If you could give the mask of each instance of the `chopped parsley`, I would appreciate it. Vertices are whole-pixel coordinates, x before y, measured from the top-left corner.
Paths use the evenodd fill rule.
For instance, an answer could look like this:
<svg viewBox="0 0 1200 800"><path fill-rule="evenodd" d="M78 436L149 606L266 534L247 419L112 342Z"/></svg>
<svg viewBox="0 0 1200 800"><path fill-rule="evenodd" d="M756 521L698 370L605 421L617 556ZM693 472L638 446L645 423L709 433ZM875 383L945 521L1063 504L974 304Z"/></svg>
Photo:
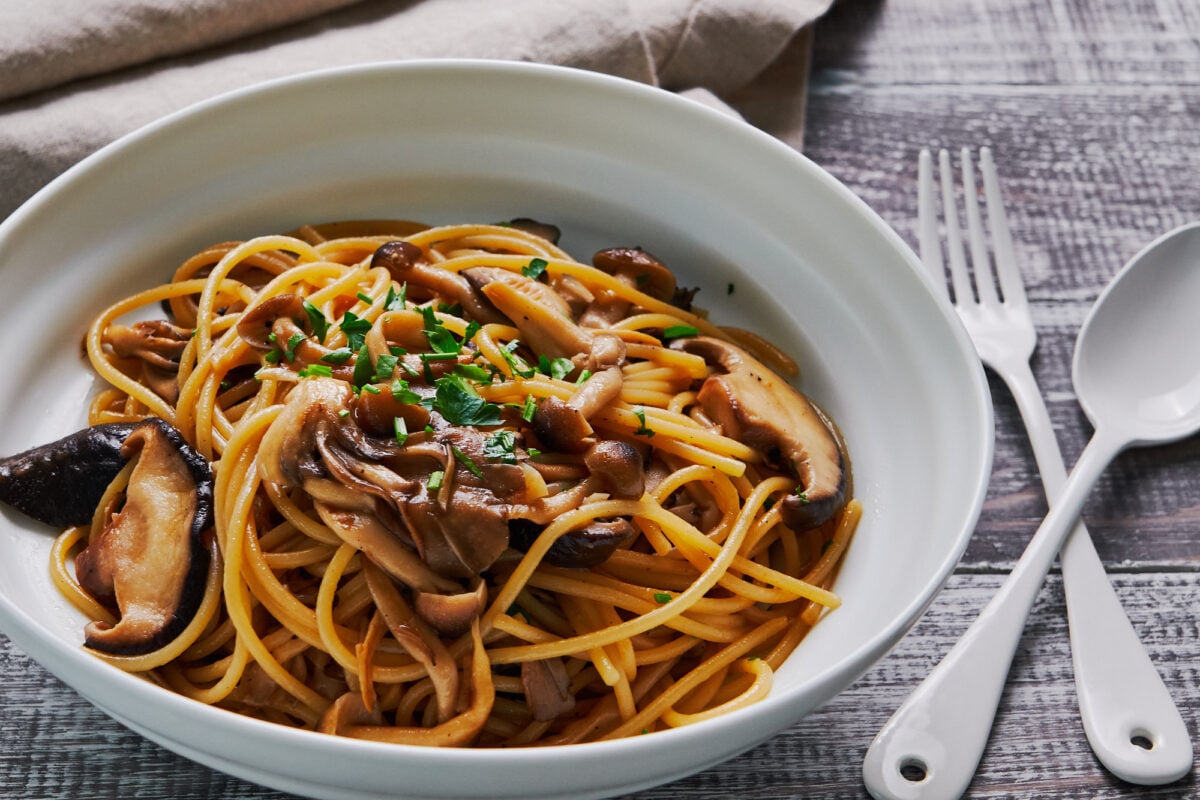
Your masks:
<svg viewBox="0 0 1200 800"><path fill-rule="evenodd" d="M420 396L411 390L407 381L397 378L390 385L392 396L397 402L408 404L415 404L420 402Z"/></svg>
<svg viewBox="0 0 1200 800"><path fill-rule="evenodd" d="M329 324L327 319L322 311L308 301L303 301L303 307L307 315L315 336L319 342L323 343L328 332Z"/></svg>
<svg viewBox="0 0 1200 800"><path fill-rule="evenodd" d="M352 350L348 347L344 347L333 350L322 356L320 360L327 363L339 365L347 362L354 354Z"/></svg>
<svg viewBox="0 0 1200 800"><path fill-rule="evenodd" d="M459 375L467 379L484 382L490 382L492 375L488 370L480 366L473 364L457 364L454 369L454 374Z"/></svg>
<svg viewBox="0 0 1200 800"><path fill-rule="evenodd" d="M535 398L531 395L527 395L521 411L521 417L527 422L531 422L536 411L537 405Z"/></svg>
<svg viewBox="0 0 1200 800"><path fill-rule="evenodd" d="M808 504L810 501L807 496L805 491L799 485L795 491L796 495L799 499L802 504Z"/></svg>
<svg viewBox="0 0 1200 800"><path fill-rule="evenodd" d="M375 368L374 381L379 383L386 382L392 379L394 373L398 362L398 357L390 353L380 354L375 363Z"/></svg>
<svg viewBox="0 0 1200 800"><path fill-rule="evenodd" d="M589 370L584 369L586 370L582 370L575 382L577 386L583 383L591 377L593 373Z"/></svg>
<svg viewBox="0 0 1200 800"><path fill-rule="evenodd" d="M394 436L397 444L403 446L406 442L409 435L407 429L406 422L403 417L395 417L393 421Z"/></svg>
<svg viewBox="0 0 1200 800"><path fill-rule="evenodd" d="M264 356L264 361L270 364L277 364L280 360L282 353L277 350L270 350Z"/></svg>
<svg viewBox="0 0 1200 800"><path fill-rule="evenodd" d="M450 423L456 425L495 425L501 421L501 411L499 405L486 402L463 376L451 374L439 378L435 383L436 391L432 406Z"/></svg>
<svg viewBox="0 0 1200 800"><path fill-rule="evenodd" d="M358 352L363 346L366 335L372 327L372 323L359 317L348 310L339 326L340 330L346 335L349 349Z"/></svg>
<svg viewBox="0 0 1200 800"><path fill-rule="evenodd" d="M302 368L298 373L300 377L332 377L332 369L330 366L321 364L311 364Z"/></svg>
<svg viewBox="0 0 1200 800"><path fill-rule="evenodd" d="M521 268L521 273L526 277L536 280L544 273L548 265L546 260L539 258L533 258L527 266Z"/></svg>
<svg viewBox="0 0 1200 800"><path fill-rule="evenodd" d="M295 354L296 348L307 338L304 334L299 332L292 335L288 340L284 349L284 356L289 363L295 360Z"/></svg>
<svg viewBox="0 0 1200 800"><path fill-rule="evenodd" d="M368 393L376 395L380 394L382 390L379 387L372 384L366 384L361 387L363 392L364 391Z"/></svg>
<svg viewBox="0 0 1200 800"><path fill-rule="evenodd" d="M406 308L406 303L407 283L404 283L397 294L393 285L389 285L388 291L384 303L384 310L388 311L403 310Z"/></svg>
<svg viewBox="0 0 1200 800"><path fill-rule="evenodd" d="M352 375L352 384L357 388L361 388L370 381L373 376L373 369L369 351L367 346L364 342L358 350L357 356Z"/></svg>
<svg viewBox="0 0 1200 800"><path fill-rule="evenodd" d="M374 304L374 299L362 292L357 292L356 297L361 301L369 305Z"/></svg>
<svg viewBox="0 0 1200 800"><path fill-rule="evenodd" d="M442 488L444 480L444 470L436 470L430 473L427 484L427 488L431 491L437 491Z"/></svg>
<svg viewBox="0 0 1200 800"><path fill-rule="evenodd" d="M462 340L464 344L470 342L481 329L482 327L478 321L471 320L465 328Z"/></svg>
<svg viewBox="0 0 1200 800"><path fill-rule="evenodd" d="M699 333L698 329L693 325L674 325L666 327L663 332L663 338L668 339L695 336Z"/></svg>
<svg viewBox="0 0 1200 800"><path fill-rule="evenodd" d="M483 479L483 474L477 464L460 449L452 445L451 449L456 458L456 462L460 463L478 478Z"/></svg>
<svg viewBox="0 0 1200 800"><path fill-rule="evenodd" d="M656 592L654 595L654 600L660 604L664 604L668 602L672 599L672 595L668 593L664 592Z"/></svg>
<svg viewBox="0 0 1200 800"><path fill-rule="evenodd" d="M512 370L515 375L522 378L529 378L533 376L536 370L532 368L519 356L515 354L515 350L519 347L519 340L514 339L501 349L501 355Z"/></svg>
<svg viewBox="0 0 1200 800"><path fill-rule="evenodd" d="M422 307L421 312L424 318L424 326L423 331L433 351L438 354L457 355L461 350L461 344L436 316L433 309L427 306Z"/></svg>
<svg viewBox="0 0 1200 800"><path fill-rule="evenodd" d="M539 356L539 361L537 370L557 380L562 380L571 372L575 369L575 365L570 359L564 358L560 358L550 359L544 355Z"/></svg>
<svg viewBox="0 0 1200 800"><path fill-rule="evenodd" d="M516 435L514 431L508 430L502 430L489 435L485 442L484 455L489 458L496 459L505 464L517 464L515 452Z"/></svg>
<svg viewBox="0 0 1200 800"><path fill-rule="evenodd" d="M656 433L647 427L645 411L644 407L639 406L634 409L635 416L639 421L639 427L634 431L635 435L644 435L648 437L653 437Z"/></svg>

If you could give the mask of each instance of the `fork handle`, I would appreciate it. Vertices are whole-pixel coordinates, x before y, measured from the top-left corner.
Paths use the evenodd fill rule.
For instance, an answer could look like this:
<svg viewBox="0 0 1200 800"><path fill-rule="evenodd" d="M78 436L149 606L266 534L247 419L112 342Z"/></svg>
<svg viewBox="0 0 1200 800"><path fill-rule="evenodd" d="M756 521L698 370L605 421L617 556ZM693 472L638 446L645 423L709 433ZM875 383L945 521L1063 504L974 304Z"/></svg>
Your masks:
<svg viewBox="0 0 1200 800"><path fill-rule="evenodd" d="M1144 786L1176 782L1191 770L1193 751L1186 725L1122 607L1084 524L1079 522L1059 554L1067 607L1076 690L1083 727L1094 754L1109 771L1123 780ZM1014 358L1008 363L991 365L1006 380L1024 421L1048 500L1052 503L1059 497L1067 475L1044 401L1027 361Z"/></svg>

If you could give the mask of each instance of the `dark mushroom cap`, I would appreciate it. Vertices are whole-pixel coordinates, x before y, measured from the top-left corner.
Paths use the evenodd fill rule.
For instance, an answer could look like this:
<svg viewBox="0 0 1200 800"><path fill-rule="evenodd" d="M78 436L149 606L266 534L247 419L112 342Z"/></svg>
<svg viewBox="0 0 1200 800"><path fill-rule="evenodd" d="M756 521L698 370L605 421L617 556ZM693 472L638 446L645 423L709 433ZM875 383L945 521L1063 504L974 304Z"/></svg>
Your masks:
<svg viewBox="0 0 1200 800"><path fill-rule="evenodd" d="M561 231L557 226L526 217L512 219L508 222L509 226L537 236L557 245L561 236Z"/></svg>
<svg viewBox="0 0 1200 800"><path fill-rule="evenodd" d="M212 472L207 462L187 445L178 431L160 419L149 419L136 426L122 444L121 455L127 459L137 458L126 492L125 504L104 530L76 557L76 572L81 585L98 599L115 601L121 615L115 626L93 621L86 628L85 644L94 650L119 655L140 655L159 649L178 635L196 614L202 599L211 557L203 537L213 522Z"/></svg>
<svg viewBox="0 0 1200 800"><path fill-rule="evenodd" d="M827 522L844 503L847 485L845 462L840 442L825 418L806 397L739 346L710 336L676 340L672 347L702 356L709 364L725 371L709 376L701 386L697 398L705 412L720 425L726 435L739 440L761 452L767 461L798 477L800 483L796 494L789 496L780 507L784 524L796 530L806 530Z"/></svg>
<svg viewBox="0 0 1200 800"><path fill-rule="evenodd" d="M639 499L645 491L645 475L642 455L631 443L617 440L603 440L592 445L584 456L584 462L592 475L600 479L603 487L617 498Z"/></svg>
<svg viewBox="0 0 1200 800"><path fill-rule="evenodd" d="M674 296L676 281L674 274L658 259L648 252L638 247L618 247L598 251L592 258L595 267L615 276L621 275L632 279L633 285L641 291L661 300L669 300Z"/></svg>

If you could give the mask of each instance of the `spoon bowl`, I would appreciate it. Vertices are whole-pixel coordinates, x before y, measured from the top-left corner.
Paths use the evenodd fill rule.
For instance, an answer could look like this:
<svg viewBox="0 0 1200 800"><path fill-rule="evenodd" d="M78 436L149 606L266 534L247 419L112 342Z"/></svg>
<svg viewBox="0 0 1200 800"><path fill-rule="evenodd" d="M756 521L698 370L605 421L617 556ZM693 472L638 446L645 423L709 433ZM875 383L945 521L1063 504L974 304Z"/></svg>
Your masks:
<svg viewBox="0 0 1200 800"><path fill-rule="evenodd" d="M1119 426L1128 438L1128 444L1164 443L1186 437L1200 428L1200 258L1200 223L1192 223L1163 235L1135 255L1100 296L1081 329L1073 363L1073 381L1080 404L1095 427Z"/></svg>

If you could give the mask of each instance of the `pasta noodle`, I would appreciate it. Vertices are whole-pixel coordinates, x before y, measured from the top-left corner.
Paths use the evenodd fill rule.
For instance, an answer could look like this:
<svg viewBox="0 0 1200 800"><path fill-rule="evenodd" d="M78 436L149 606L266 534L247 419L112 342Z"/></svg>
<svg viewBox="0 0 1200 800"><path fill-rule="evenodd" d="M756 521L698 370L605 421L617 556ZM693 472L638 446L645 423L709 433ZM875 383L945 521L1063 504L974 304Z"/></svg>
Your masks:
<svg viewBox="0 0 1200 800"><path fill-rule="evenodd" d="M666 269L644 251L616 248L583 265L559 248L545 226L516 222L427 227L406 223L340 223L211 246L184 262L169 283L136 293L99 313L86 335L87 358L110 387L96 395L88 413L91 426L161 418L212 468L212 520L203 535L208 554L194 613L170 640L145 652L96 652L102 658L196 700L278 723L378 741L443 746L529 746L609 739L687 725L752 703L769 693L774 672L837 597L829 589L859 517L836 429L814 408L801 409L836 446L833 505L811 524L795 524L816 506L818 478L804 474L814 444L771 440L750 396L734 396L739 370L790 369L790 360L755 337L719 327L694 308ZM114 600L96 595L72 558L97 545L122 516L132 468L127 465L106 491L90 526L69 527L52 550L54 583L102 630L125 624ZM792 395L771 389L762 402L792 403ZM169 319L130 323L163 306Z"/></svg>

